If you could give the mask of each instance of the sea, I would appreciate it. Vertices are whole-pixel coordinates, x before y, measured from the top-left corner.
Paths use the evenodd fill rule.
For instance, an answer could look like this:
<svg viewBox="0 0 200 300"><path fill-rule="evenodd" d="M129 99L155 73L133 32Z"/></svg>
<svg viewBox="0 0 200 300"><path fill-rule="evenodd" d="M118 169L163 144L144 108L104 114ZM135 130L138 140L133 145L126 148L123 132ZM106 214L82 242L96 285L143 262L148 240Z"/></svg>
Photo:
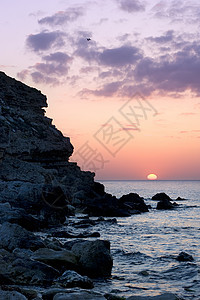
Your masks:
<svg viewBox="0 0 200 300"><path fill-rule="evenodd" d="M117 223L101 222L92 229L101 233L101 239L108 239L111 243L111 251L113 258L113 264L112 277L105 280L95 280L95 290L105 293L113 292L119 296L129 297L134 295L143 296L154 296L166 292L174 293L183 299L191 299L200 300L200 181L98 181L104 184L106 191L118 197L132 192L137 193L144 198L145 202L153 207L149 212L124 218L117 218ZM152 196L160 192L164 192L170 196L174 200L178 197L186 199L178 202L179 206L173 210L156 210L156 206L157 202L151 200ZM179 262L175 258L183 251L193 256L194 260L190 262Z"/></svg>

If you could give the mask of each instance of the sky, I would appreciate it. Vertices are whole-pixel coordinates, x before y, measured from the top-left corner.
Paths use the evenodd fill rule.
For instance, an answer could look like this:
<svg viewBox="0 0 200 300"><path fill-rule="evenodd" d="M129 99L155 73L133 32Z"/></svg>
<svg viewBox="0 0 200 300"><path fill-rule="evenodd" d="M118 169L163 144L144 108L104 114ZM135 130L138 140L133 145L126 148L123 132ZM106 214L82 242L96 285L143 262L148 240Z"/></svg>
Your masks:
<svg viewBox="0 0 200 300"><path fill-rule="evenodd" d="M106 1L74 0L36 0L32 1L22 0L0 1L0 71L42 91L48 98L47 116L53 119L53 123L65 136L69 136L74 148L74 153L69 161L77 161L81 169L95 172L97 179L145 180L150 173L156 174L159 180L200 180L200 29L200 3L196 0L188 1L160 0L110 0Z"/></svg>

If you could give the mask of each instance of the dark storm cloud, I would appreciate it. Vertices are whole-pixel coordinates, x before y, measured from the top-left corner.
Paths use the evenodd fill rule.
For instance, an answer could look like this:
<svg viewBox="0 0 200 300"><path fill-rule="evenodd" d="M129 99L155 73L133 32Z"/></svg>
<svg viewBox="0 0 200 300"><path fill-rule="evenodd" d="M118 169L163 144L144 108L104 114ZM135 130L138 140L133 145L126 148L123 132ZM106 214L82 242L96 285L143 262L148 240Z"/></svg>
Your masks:
<svg viewBox="0 0 200 300"><path fill-rule="evenodd" d="M132 64L136 63L142 56L139 49L135 47L129 46L122 46L122 47L110 49L105 49L101 54L100 52L99 58L100 64L108 66L117 67L121 67Z"/></svg>
<svg viewBox="0 0 200 300"><path fill-rule="evenodd" d="M61 47L65 44L64 39L65 33L64 33L60 31L54 31L52 32L44 31L37 34L33 34L29 35L26 41L27 46L32 50L36 52L49 50L50 48L55 47Z"/></svg>
<svg viewBox="0 0 200 300"><path fill-rule="evenodd" d="M135 0L117 0L118 4L119 2L119 7L123 10L130 13L134 12L145 11L145 7L144 3L141 2L143 1Z"/></svg>
<svg viewBox="0 0 200 300"><path fill-rule="evenodd" d="M45 17L39 20L38 23L52 26L62 25L76 20L84 14L84 9L81 7L76 7L78 8L73 7L72 8L68 8L68 9L64 11L60 11L56 13L51 16Z"/></svg>

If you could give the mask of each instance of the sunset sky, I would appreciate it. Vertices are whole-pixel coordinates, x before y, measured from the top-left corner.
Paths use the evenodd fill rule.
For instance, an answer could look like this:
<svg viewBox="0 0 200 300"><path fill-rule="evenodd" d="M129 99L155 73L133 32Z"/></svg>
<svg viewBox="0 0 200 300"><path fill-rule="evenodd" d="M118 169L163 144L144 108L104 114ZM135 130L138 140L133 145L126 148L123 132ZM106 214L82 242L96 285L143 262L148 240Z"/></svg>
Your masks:
<svg viewBox="0 0 200 300"><path fill-rule="evenodd" d="M200 12L200 1L112 0L105 1L67 0L36 0L32 1L22 0L9 0L0 2L0 71L40 90L47 95L48 103L47 115L64 135L69 136L74 147L74 154L69 161L76 161L85 170L95 171L97 179L122 179L145 180L148 174L153 173L161 180L191 179L200 180Z"/></svg>

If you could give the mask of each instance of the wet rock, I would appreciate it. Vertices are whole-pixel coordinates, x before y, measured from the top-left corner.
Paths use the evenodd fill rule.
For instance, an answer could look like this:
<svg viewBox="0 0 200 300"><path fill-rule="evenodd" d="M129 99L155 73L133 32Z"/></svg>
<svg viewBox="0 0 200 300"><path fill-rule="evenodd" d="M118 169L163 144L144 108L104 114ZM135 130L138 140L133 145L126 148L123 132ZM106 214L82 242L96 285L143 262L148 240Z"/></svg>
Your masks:
<svg viewBox="0 0 200 300"><path fill-rule="evenodd" d="M76 292L64 293L60 293L55 295L53 299L54 300L84 300L106 300L106 298L102 295L98 293L91 291L74 291Z"/></svg>
<svg viewBox="0 0 200 300"><path fill-rule="evenodd" d="M100 237L100 233L99 232L95 232L89 233L91 232L85 232L77 234L70 233L65 231L55 231L57 232L52 232L52 234L51 235L55 237L66 238L81 238L96 237Z"/></svg>
<svg viewBox="0 0 200 300"><path fill-rule="evenodd" d="M124 299L126 298L122 297L112 294L108 293L110 294L105 294L104 297L108 300L126 300Z"/></svg>
<svg viewBox="0 0 200 300"><path fill-rule="evenodd" d="M4 222L0 228L0 248L2 248L6 249L10 251L14 250L16 248L24 248L28 249L35 250L39 248L44 247L44 244L40 237L35 236L34 234L21 227L20 225L8 223L9 222Z"/></svg>
<svg viewBox="0 0 200 300"><path fill-rule="evenodd" d="M55 283L67 288L78 287L85 289L91 289L95 286L93 286L93 282L86 276L82 276L76 272L71 270L67 270L59 277L54 281Z"/></svg>
<svg viewBox="0 0 200 300"><path fill-rule="evenodd" d="M180 201L187 200L185 198L177 197L176 201Z"/></svg>
<svg viewBox="0 0 200 300"><path fill-rule="evenodd" d="M20 293L16 291L4 291L0 290L0 300L27 300L27 298L23 295Z"/></svg>
<svg viewBox="0 0 200 300"><path fill-rule="evenodd" d="M77 270L78 266L78 259L76 255L75 255L73 251L64 250L56 251L51 249L45 248L41 248L34 252L32 256L30 257L33 259L47 264L60 270L64 270L68 269Z"/></svg>
<svg viewBox="0 0 200 300"><path fill-rule="evenodd" d="M185 252L183 252L179 253L180 254L176 257L176 261L177 260L181 262L192 261L194 261L194 260L193 256Z"/></svg>
<svg viewBox="0 0 200 300"><path fill-rule="evenodd" d="M180 298L175 295L171 293L163 293L163 294L155 296L132 296L127 298L127 300L180 300Z"/></svg>
<svg viewBox="0 0 200 300"><path fill-rule="evenodd" d="M165 210L172 209L178 206L178 204L174 202L175 203L173 203L167 199L163 200L162 200L157 203L157 205L156 209L161 210Z"/></svg>
<svg viewBox="0 0 200 300"><path fill-rule="evenodd" d="M163 193L158 193L152 197L152 200L161 201L165 201L166 200L171 201L172 200L167 194L162 192Z"/></svg>
<svg viewBox="0 0 200 300"><path fill-rule="evenodd" d="M110 243L109 241L101 240L97 240L93 241L84 241L76 243L72 246L71 251L78 257L79 261L80 270L81 274L87 275L88 276L92 278L99 277L109 277L111 274L112 267L113 265L113 261L110 252Z"/></svg>
<svg viewBox="0 0 200 300"><path fill-rule="evenodd" d="M134 210L136 213L137 211L142 212L148 212L148 207L145 203L142 197L135 193L130 193L126 195L124 195L117 201L119 201L119 205L123 208L125 205L126 207L128 206L130 207L130 211L133 215Z"/></svg>

